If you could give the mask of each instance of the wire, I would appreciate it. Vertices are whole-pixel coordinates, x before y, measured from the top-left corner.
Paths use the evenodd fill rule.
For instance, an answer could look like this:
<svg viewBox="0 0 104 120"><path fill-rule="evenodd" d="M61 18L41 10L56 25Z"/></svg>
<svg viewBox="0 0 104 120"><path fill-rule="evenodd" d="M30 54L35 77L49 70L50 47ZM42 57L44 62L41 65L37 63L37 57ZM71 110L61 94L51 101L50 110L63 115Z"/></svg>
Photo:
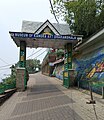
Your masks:
<svg viewBox="0 0 104 120"><path fill-rule="evenodd" d="M1 70L6 70L11 68L2 68L4 69L0 69Z"/></svg>
<svg viewBox="0 0 104 120"><path fill-rule="evenodd" d="M48 50L46 50L40 54L39 55L34 58L36 58L40 56L45 52Z"/></svg>
<svg viewBox="0 0 104 120"><path fill-rule="evenodd" d="M34 59L40 56L45 52L48 50L46 50L44 51L35 57Z"/></svg>
<svg viewBox="0 0 104 120"><path fill-rule="evenodd" d="M0 70L4 70L4 69L7 69L7 68L4 67L7 67L17 63L8 64L6 63L7 65L4 66L0 66ZM31 57L32 56L40 51L43 49L38 50L37 52L34 53L29 56L27 58ZM37 57L44 53L44 52L48 50L46 50L37 56L35 57ZM1 68L4 68L4 69L1 69ZM8 69L9 69L9 68Z"/></svg>
<svg viewBox="0 0 104 120"><path fill-rule="evenodd" d="M57 22L58 24L59 22L55 14L53 7L51 0L49 0L51 7L53 14Z"/></svg>
<svg viewBox="0 0 104 120"><path fill-rule="evenodd" d="M13 64L17 64L15 63L11 64L9 64L4 66L0 66L0 68L1 68L13 65Z"/></svg>
<svg viewBox="0 0 104 120"><path fill-rule="evenodd" d="M6 61L1 58L0 59L1 61L7 64L8 64Z"/></svg>
<svg viewBox="0 0 104 120"><path fill-rule="evenodd" d="M37 52L33 53L26 58L28 58L32 56L42 50L42 49L38 50Z"/></svg>

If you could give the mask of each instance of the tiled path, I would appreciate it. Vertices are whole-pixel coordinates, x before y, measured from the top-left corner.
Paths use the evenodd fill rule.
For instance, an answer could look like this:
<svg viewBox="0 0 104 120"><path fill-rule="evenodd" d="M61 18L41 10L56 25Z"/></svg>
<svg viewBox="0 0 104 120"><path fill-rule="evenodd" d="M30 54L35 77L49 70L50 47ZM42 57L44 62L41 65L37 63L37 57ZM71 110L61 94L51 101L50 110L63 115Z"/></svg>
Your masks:
<svg viewBox="0 0 104 120"><path fill-rule="evenodd" d="M100 98L102 97L101 96L94 94L95 98L97 100L95 105L90 104L86 104L86 103L90 98L90 96L89 95L84 93L85 91L80 90L76 89L67 89L62 86L62 81L61 83L58 79L42 75L41 73L38 73L34 75L30 75L30 79L28 82L28 89L24 92L17 92L8 100L0 107L0 120L104 120L104 100Z"/></svg>

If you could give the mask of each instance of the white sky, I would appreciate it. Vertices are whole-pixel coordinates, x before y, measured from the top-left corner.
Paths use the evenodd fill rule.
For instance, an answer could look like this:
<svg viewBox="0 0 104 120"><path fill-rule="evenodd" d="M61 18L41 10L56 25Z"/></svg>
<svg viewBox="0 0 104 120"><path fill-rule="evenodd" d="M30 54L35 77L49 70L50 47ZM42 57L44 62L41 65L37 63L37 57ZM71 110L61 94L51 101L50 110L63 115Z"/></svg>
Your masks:
<svg viewBox="0 0 104 120"><path fill-rule="evenodd" d="M10 39L9 31L17 31L17 32L21 31L22 22L23 20L34 21L44 22L48 19L51 22L56 22L53 15L52 15L50 11L50 7L49 0L0 0L0 75L0 79L4 77L5 76L10 73L10 70L3 68L1 68L1 66L4 66L8 64L16 63L19 59L19 50L11 38ZM28 50L27 51L27 56L31 55L34 52L39 50L37 49L30 49ZM33 56L31 57L33 58L35 57L43 51L44 51L44 49L42 50ZM43 55L37 58L38 59L42 60L44 57L46 53L43 54ZM5 69L6 70L1 70L1 69ZM4 61L4 62L2 61L3 59Z"/></svg>

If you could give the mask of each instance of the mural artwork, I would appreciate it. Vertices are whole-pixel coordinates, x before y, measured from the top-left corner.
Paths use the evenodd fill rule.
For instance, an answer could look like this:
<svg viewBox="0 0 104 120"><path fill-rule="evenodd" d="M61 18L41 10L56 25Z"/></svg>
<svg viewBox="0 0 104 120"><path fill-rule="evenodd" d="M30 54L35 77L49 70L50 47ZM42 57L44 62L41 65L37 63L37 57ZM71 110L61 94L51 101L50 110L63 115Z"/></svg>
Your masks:
<svg viewBox="0 0 104 120"><path fill-rule="evenodd" d="M101 48L89 54L85 55L84 56L79 58L78 60L78 58L74 58L73 68L74 67L76 71L76 77L77 81L84 82L89 81L91 82L93 87L98 87L102 88L100 87L104 86L104 48Z"/></svg>
<svg viewBox="0 0 104 120"><path fill-rule="evenodd" d="M61 80L63 80L63 74L64 68L64 64L59 64L59 65L55 67L54 73L57 78Z"/></svg>

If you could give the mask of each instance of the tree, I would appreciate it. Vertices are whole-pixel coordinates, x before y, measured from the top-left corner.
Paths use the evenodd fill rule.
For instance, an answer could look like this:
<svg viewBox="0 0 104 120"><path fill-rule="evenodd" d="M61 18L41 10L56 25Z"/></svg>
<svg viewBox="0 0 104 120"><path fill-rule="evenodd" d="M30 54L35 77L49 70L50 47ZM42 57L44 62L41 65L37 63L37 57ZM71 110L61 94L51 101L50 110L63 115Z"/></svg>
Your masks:
<svg viewBox="0 0 104 120"><path fill-rule="evenodd" d="M26 60L26 67L29 73L34 73L36 70L37 67L40 71L41 67L40 60L34 59L28 59L30 60Z"/></svg>
<svg viewBox="0 0 104 120"><path fill-rule="evenodd" d="M73 34L80 34L84 36L84 38L88 37L94 33L99 29L103 27L104 27L104 7L103 0L53 0L54 11L56 15L56 16L61 17L63 16L63 20L67 22L68 23Z"/></svg>

